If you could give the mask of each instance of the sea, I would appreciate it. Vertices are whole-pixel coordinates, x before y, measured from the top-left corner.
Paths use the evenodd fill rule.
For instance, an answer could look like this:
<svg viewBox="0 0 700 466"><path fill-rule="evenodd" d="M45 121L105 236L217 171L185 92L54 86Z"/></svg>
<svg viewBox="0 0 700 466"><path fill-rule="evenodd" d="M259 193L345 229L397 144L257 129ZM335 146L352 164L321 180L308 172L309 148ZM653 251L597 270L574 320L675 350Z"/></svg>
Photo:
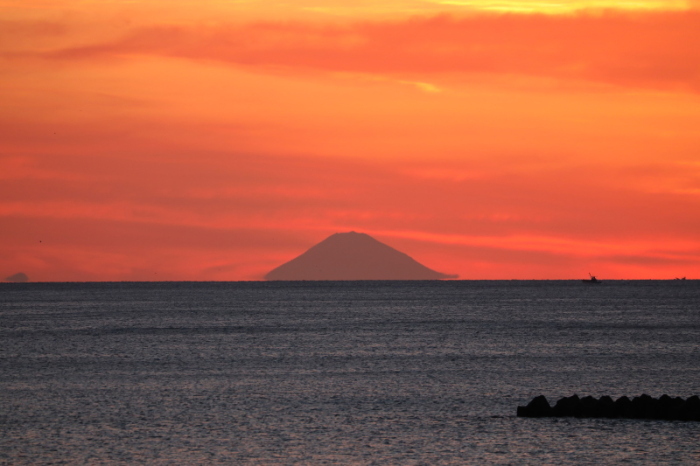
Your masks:
<svg viewBox="0 0 700 466"><path fill-rule="evenodd" d="M700 422L621 419L517 418L516 408L543 394L552 403L564 396L700 395L700 281L604 281L597 286L577 281L454 281L296 282L0 283L0 464L202 464L301 465L630 464L700 464Z"/></svg>

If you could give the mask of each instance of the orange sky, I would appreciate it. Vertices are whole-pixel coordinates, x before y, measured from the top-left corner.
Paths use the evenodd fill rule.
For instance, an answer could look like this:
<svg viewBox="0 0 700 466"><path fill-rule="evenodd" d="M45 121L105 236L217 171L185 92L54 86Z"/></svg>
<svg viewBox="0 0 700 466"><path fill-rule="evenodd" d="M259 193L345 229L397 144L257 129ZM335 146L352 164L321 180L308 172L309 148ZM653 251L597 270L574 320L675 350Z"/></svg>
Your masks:
<svg viewBox="0 0 700 466"><path fill-rule="evenodd" d="M34 281L171 280L254 280L335 232L360 230L410 255L428 267L466 279L584 279L590 271L602 278L700 278L700 1L630 1L352 0L329 1L193 0L0 0L0 278L24 271Z"/></svg>

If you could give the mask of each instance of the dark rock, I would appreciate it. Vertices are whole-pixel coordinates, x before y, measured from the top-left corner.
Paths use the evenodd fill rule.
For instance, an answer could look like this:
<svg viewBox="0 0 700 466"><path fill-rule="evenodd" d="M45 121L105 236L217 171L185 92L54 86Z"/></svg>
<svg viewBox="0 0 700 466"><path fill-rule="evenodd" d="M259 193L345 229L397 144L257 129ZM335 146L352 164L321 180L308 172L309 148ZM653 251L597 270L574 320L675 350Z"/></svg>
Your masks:
<svg viewBox="0 0 700 466"><path fill-rule="evenodd" d="M679 397L674 397L672 401L670 409L671 416L670 418L674 420L683 420L683 414L686 401Z"/></svg>
<svg viewBox="0 0 700 466"><path fill-rule="evenodd" d="M685 401L685 405L683 409L683 420L689 420L700 421L700 398L696 395L691 397L690 397Z"/></svg>
<svg viewBox="0 0 700 466"><path fill-rule="evenodd" d="M534 398L526 407L518 406L517 411L517 417L548 417L552 415L552 409L544 395L541 395Z"/></svg>
<svg viewBox="0 0 700 466"><path fill-rule="evenodd" d="M659 399L657 405L656 403L655 411L653 415L654 419L661 419L670 420L674 419L672 411L673 411L673 398L664 393Z"/></svg>
<svg viewBox="0 0 700 466"><path fill-rule="evenodd" d="M575 413L576 407L580 402L580 398L575 394L570 397L566 397L559 399L556 403L552 413L553 416L562 417L572 417Z"/></svg>
<svg viewBox="0 0 700 466"><path fill-rule="evenodd" d="M607 396L602 396L598 401L595 411L594 417L598 417L613 418L618 417L615 411L615 405L611 397Z"/></svg>
<svg viewBox="0 0 700 466"><path fill-rule="evenodd" d="M673 398L665 394L658 399L645 394L631 399L623 396L614 401L608 396L603 396L599 399L589 396L580 399L577 395L560 398L552 409L544 396L535 397L526 407L518 406L517 415L521 417L568 417L591 418L625 418L671 420L700 421L700 398L696 395L684 400L679 397Z"/></svg>
<svg viewBox="0 0 700 466"><path fill-rule="evenodd" d="M585 418L596 417L595 415L597 406L597 401L594 397L590 396L586 396L580 400L579 404L576 406L574 416L579 417Z"/></svg>
<svg viewBox="0 0 700 466"><path fill-rule="evenodd" d="M630 399L626 396L623 396L614 401L616 417L628 418L631 417L632 408L632 404Z"/></svg>
<svg viewBox="0 0 700 466"><path fill-rule="evenodd" d="M632 403L632 417L639 419L655 419L656 409L658 402L659 401L646 394L642 394L641 396L633 398Z"/></svg>

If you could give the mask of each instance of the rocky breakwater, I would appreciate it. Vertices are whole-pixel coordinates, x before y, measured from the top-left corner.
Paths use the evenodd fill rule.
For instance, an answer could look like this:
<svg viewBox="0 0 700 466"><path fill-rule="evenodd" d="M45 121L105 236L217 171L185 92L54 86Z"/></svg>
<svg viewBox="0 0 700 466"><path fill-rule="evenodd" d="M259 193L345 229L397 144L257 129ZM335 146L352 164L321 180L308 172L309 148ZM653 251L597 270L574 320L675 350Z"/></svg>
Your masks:
<svg viewBox="0 0 700 466"><path fill-rule="evenodd" d="M591 396L580 398L576 395L559 399L552 408L544 395L537 396L526 406L517 406L517 417L567 417L590 418L620 418L643 419L695 421L700 421L700 398L696 395L685 399L678 397L674 398L664 394L659 399L645 394L630 399L625 395L615 400L608 396L603 396L597 399Z"/></svg>

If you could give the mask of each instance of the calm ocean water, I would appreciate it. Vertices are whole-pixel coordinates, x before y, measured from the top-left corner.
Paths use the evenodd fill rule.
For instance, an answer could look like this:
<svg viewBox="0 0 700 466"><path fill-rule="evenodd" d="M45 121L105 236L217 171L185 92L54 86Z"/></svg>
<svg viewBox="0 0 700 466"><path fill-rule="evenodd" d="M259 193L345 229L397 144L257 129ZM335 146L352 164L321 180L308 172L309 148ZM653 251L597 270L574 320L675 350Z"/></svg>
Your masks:
<svg viewBox="0 0 700 466"><path fill-rule="evenodd" d="M295 464L516 464L663 463L700 464L700 423L667 421L515 418L515 407L542 393L551 401L574 394L600 396L668 395L686 397L700 393L700 281L607 281L595 287L577 281L452 281L444 282L384 282L0 284L0 464L46 463Z"/></svg>

